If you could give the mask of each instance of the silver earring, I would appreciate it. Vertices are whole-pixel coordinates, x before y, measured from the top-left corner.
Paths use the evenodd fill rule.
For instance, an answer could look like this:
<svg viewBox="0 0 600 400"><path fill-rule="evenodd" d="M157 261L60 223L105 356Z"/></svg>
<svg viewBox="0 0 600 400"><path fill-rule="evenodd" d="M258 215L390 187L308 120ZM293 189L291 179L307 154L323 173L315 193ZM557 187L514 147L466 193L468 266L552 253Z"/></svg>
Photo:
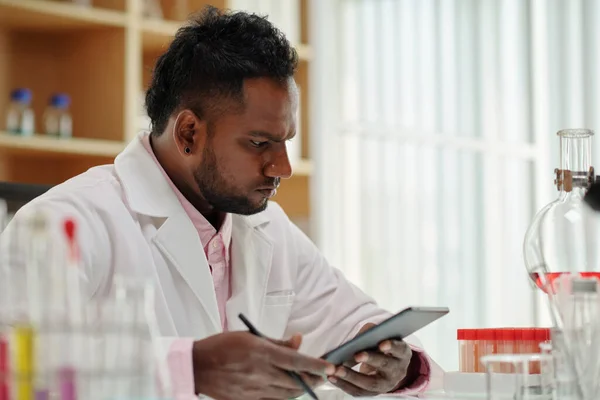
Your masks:
<svg viewBox="0 0 600 400"><path fill-rule="evenodd" d="M186 154L190 154L191 153L191 149L188 147L186 147L185 146L184 151Z"/></svg>

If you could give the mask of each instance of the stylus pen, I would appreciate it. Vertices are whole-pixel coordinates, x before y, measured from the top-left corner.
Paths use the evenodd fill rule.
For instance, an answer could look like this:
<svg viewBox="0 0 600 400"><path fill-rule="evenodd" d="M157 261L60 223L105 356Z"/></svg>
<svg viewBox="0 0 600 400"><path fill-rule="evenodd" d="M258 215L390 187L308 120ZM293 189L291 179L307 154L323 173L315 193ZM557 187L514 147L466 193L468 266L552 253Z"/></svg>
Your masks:
<svg viewBox="0 0 600 400"><path fill-rule="evenodd" d="M306 382L296 373L292 371L285 371L314 399L314 400L318 400L317 396ZM265 336L260 333L250 322L244 315L240 313L239 317L249 330L251 334L261 338L265 338Z"/></svg>

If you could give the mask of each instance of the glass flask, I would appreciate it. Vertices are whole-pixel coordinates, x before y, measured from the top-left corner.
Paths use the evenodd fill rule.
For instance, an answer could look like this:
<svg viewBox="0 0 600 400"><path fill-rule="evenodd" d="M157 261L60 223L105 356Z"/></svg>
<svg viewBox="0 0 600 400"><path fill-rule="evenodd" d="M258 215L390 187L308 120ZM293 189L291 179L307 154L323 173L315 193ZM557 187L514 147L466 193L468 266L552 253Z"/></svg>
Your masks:
<svg viewBox="0 0 600 400"><path fill-rule="evenodd" d="M593 131L586 129L567 129L557 132L560 142L560 168L555 169L555 184L558 190L558 197L539 211L534 218L526 233L523 246L524 260L529 276L537 287L548 293L552 286L552 282L565 273L574 274L584 277L593 277L600 278L599 257L596 242L600 237L598 233L599 217L584 201L585 194L596 178L591 158Z"/></svg>

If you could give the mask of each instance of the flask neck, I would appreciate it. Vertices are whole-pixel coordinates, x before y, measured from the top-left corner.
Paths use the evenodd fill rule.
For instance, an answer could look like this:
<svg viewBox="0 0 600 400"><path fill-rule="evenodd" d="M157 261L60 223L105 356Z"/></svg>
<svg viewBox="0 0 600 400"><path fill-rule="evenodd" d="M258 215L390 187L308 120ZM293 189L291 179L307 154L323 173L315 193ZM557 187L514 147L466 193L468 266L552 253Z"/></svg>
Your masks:
<svg viewBox="0 0 600 400"><path fill-rule="evenodd" d="M575 188L580 188L587 189L593 181L594 177L594 170L591 159L591 143L592 135L564 135L560 136L560 169L555 169L556 177L556 184L559 191L564 192L570 192Z"/></svg>

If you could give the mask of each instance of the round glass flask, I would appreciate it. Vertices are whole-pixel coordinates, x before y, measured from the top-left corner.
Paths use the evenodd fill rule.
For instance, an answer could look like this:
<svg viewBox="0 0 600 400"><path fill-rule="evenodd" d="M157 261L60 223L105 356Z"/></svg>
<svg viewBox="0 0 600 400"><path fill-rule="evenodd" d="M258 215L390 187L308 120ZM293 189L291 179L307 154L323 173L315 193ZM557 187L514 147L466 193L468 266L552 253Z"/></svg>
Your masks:
<svg viewBox="0 0 600 400"><path fill-rule="evenodd" d="M575 273L583 277L600 277L598 258L600 244L598 227L600 227L599 218L584 201L584 196L595 179L594 169L591 158L592 140L594 132L588 129L568 129L557 132L560 142L560 168L555 169L555 184L559 193L556 199L541 209L535 216L526 233L523 246L524 259L528 274L537 287L547 292L552 288L552 282L562 275Z"/></svg>

